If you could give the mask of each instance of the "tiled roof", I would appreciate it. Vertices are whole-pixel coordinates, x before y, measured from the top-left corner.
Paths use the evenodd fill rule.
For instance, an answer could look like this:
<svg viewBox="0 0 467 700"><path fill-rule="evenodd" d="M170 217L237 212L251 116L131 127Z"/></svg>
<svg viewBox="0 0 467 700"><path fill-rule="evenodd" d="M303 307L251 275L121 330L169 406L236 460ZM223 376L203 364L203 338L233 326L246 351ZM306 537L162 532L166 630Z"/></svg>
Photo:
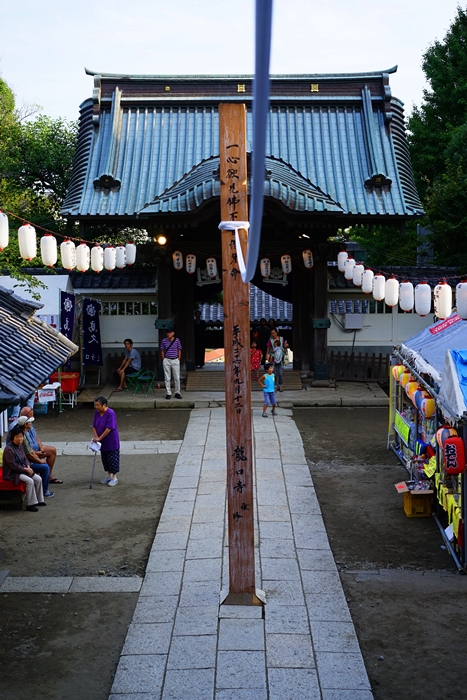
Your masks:
<svg viewBox="0 0 467 700"><path fill-rule="evenodd" d="M242 99L247 105L247 138L251 139L252 127L250 82L246 86L244 95L228 92L234 82L248 80L245 76L202 77L146 76L103 76L96 76L95 96L81 105L80 131L71 184L61 214L73 217L134 217L139 212L154 213L191 211L209 198L218 197L218 184L213 172L208 172L210 160L219 156L219 130L218 103ZM374 216L396 215L408 217L421 214L421 204L416 191L406 142L402 103L390 95L387 72L335 76L273 76L271 83L271 101L266 153L276 166L274 176L265 182L265 193L288 208L304 212L329 211L329 206L312 206L317 190L326 196L323 202L336 207L334 214ZM310 91L310 79L317 85L319 92Z"/></svg>
<svg viewBox="0 0 467 700"><path fill-rule="evenodd" d="M25 300L0 285L0 391L13 394L24 400L62 364L78 350L77 346L56 330L34 316L37 310L42 308L42 304Z"/></svg>
<svg viewBox="0 0 467 700"><path fill-rule="evenodd" d="M94 272L74 272L70 273L70 278L74 289L129 289L133 290L140 289L151 289L155 292L156 284L157 270L153 268L149 269L142 269L127 267L122 270L115 269L111 272L104 270L98 274Z"/></svg>
<svg viewBox="0 0 467 700"><path fill-rule="evenodd" d="M274 318L277 323L290 323L292 320L293 309L292 304L285 302L266 293L253 285L250 285L250 321L259 323L259 321L263 316L267 319ZM223 322L224 318L223 308L222 304L209 304L205 303L200 305L201 317L204 321L216 323Z"/></svg>

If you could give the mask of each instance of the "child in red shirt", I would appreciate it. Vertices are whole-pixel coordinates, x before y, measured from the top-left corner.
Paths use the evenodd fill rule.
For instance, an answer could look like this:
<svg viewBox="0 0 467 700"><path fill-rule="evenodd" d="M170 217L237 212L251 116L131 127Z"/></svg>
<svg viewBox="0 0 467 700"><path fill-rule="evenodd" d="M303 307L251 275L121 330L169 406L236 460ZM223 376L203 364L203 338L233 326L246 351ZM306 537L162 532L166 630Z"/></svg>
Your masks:
<svg viewBox="0 0 467 700"><path fill-rule="evenodd" d="M261 350L257 346L256 341L253 341L250 350L250 366L253 378L257 380L259 377L259 369L261 364L262 354Z"/></svg>

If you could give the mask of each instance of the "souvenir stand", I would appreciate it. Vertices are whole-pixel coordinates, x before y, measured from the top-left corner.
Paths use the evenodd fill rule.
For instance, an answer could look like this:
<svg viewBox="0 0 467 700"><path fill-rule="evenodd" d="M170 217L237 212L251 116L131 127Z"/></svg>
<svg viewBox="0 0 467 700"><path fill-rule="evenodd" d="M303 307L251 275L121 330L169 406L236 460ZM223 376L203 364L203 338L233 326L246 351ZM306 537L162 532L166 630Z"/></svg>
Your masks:
<svg viewBox="0 0 467 700"><path fill-rule="evenodd" d="M395 486L404 496L404 509L409 518L433 514L445 543L459 571L467 571L467 524L466 520L467 488L465 449L467 438L467 321L452 313L450 317L427 328L394 350L390 375L390 407L388 444L408 471L408 480Z"/></svg>

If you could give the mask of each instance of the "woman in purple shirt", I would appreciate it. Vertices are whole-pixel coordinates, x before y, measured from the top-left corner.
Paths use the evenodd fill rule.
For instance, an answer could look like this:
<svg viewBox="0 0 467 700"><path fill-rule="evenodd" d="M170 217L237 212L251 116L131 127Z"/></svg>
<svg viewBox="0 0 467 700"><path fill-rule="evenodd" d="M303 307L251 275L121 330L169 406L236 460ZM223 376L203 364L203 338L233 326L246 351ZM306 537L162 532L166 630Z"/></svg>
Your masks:
<svg viewBox="0 0 467 700"><path fill-rule="evenodd" d="M92 429L94 436L92 441L101 443L101 456L103 467L109 476L103 479L99 482L110 486L115 486L118 482L117 474L120 470L120 445L116 414L108 405L107 398L100 396L94 400L95 412Z"/></svg>

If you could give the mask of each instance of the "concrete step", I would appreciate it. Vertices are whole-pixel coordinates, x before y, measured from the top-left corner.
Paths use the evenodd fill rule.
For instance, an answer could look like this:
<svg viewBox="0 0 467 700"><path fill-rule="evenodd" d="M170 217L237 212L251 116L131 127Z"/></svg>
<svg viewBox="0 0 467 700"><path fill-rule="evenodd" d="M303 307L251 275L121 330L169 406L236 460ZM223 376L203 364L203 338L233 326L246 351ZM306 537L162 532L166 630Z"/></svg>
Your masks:
<svg viewBox="0 0 467 700"><path fill-rule="evenodd" d="M225 391L225 371L221 370L213 372L199 370L194 372L191 371L187 373L186 392L197 391ZM284 373L284 389L289 391L302 389L302 381L299 371L287 370ZM252 391L262 391L262 388L256 380L252 380L251 385Z"/></svg>

